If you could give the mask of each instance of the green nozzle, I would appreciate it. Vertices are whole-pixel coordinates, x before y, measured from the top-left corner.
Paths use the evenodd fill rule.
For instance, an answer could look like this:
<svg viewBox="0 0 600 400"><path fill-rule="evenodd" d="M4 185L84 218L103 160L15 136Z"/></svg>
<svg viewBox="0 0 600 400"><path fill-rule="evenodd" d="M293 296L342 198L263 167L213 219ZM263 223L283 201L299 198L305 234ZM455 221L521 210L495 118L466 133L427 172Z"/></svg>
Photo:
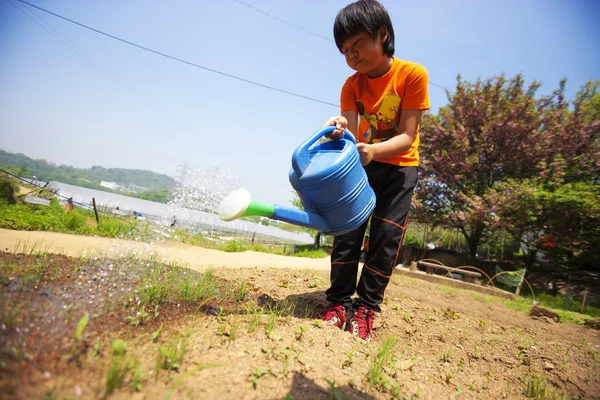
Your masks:
<svg viewBox="0 0 600 400"><path fill-rule="evenodd" d="M246 210L241 216L261 216L271 218L274 213L274 205L269 203L257 201L252 200L248 206Z"/></svg>
<svg viewBox="0 0 600 400"><path fill-rule="evenodd" d="M245 216L257 215L256 216L272 217L274 213L274 205L268 203L256 201L252 201L250 193L244 189L239 189L230 193L220 204L218 213L220 218L225 221L230 221Z"/></svg>

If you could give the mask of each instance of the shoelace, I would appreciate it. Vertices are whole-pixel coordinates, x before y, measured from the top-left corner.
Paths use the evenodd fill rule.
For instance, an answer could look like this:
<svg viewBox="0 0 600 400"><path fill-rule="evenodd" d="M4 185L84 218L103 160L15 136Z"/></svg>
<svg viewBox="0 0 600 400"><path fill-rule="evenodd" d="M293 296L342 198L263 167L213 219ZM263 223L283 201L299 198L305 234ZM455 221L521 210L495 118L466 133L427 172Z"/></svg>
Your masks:
<svg viewBox="0 0 600 400"><path fill-rule="evenodd" d="M372 325L374 312L364 307L360 307L354 317L358 320L359 336L366 336L367 332L372 332Z"/></svg>

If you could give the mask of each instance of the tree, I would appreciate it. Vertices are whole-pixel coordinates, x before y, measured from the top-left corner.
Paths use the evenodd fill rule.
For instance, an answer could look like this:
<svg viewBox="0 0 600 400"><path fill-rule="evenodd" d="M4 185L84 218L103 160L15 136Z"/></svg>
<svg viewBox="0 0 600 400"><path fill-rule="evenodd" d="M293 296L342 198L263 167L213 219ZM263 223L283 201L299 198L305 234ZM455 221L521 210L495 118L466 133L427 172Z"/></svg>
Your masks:
<svg viewBox="0 0 600 400"><path fill-rule="evenodd" d="M524 90L522 77L518 76L508 81L501 77L473 84L462 82L459 76L456 92L449 97L449 105L441 110L438 116L424 118L422 127L423 161L422 190L417 192L416 208L437 222L460 229L469 245L471 255L475 255L481 238L491 229L501 229L509 232L525 251L527 264L533 263L537 250L543 250L557 266L572 267L600 261L600 228L598 218L600 211L600 193L598 177L600 173L600 111L599 81L589 81L580 91L572 104L564 99L566 81L561 81L558 89L549 96L535 99L534 95L539 85L534 83Z"/></svg>
<svg viewBox="0 0 600 400"><path fill-rule="evenodd" d="M441 109L437 116L426 115L422 123L422 167L421 186L417 194L417 204L426 209L430 217L438 222L459 230L464 236L469 246L470 256L476 256L479 243L486 229L498 222L497 210L501 206L502 196L498 196L498 185L512 178L525 178L533 175L538 161L543 154L543 149L538 146L540 108L534 94L540 85L535 81L526 89L522 75L518 75L511 79L501 76L483 81L479 79L473 84L465 81L459 76L455 93L448 93L449 104Z"/></svg>

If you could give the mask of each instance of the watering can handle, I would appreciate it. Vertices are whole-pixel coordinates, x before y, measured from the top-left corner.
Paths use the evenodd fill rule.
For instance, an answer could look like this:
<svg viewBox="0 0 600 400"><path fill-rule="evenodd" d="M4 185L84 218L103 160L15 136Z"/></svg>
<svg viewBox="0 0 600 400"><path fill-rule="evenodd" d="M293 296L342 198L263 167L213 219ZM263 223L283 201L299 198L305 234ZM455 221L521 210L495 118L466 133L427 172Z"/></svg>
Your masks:
<svg viewBox="0 0 600 400"><path fill-rule="evenodd" d="M295 172L298 176L301 176L309 165L311 160L308 154L309 148L323 136L331 133L338 128L334 126L328 126L316 132L313 136L308 139L295 150L292 158L293 168ZM356 144L356 138L348 130L344 130L343 136L340 140L344 139Z"/></svg>

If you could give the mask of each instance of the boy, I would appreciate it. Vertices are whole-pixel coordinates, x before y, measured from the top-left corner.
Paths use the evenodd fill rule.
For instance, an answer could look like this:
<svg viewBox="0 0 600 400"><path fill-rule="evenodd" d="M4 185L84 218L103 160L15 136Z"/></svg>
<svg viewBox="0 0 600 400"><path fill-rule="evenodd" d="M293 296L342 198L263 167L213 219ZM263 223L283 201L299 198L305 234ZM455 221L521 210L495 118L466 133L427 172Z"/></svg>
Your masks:
<svg viewBox="0 0 600 400"><path fill-rule="evenodd" d="M355 135L361 160L377 199L371 222L369 247L358 286L356 282L361 246L368 222L351 233L335 237L331 260L331 286L326 292L329 305L320 315L323 321L342 329L350 316L348 327L351 334L365 341L371 341L374 313L379 312L385 290L395 267L407 224L413 189L417 183L419 134L418 128L423 110L429 109L428 74L424 67L412 62L400 60L394 57L394 32L390 18L384 7L375 0L361 0L347 6L338 13L334 25L334 37L339 50L345 56L347 64L357 72L346 80L341 92L341 115L330 118L324 125L338 128L330 136L335 139L341 137L345 128ZM356 291L358 298L353 302L352 297Z"/></svg>

